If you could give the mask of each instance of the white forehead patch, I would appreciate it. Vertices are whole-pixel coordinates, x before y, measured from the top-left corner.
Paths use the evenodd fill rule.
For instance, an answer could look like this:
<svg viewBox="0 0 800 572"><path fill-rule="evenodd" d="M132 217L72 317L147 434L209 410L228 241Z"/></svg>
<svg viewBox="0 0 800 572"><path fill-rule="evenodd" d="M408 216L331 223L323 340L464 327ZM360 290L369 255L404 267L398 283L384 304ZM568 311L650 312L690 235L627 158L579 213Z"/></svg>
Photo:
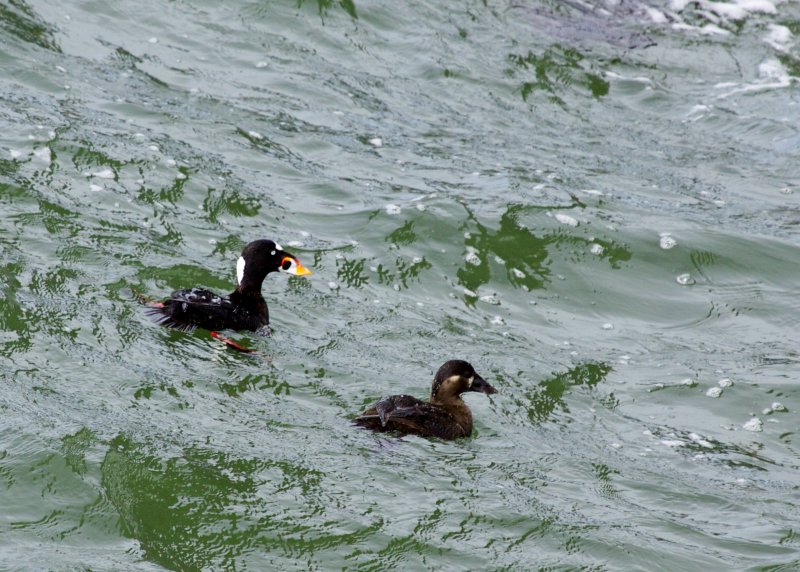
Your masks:
<svg viewBox="0 0 800 572"><path fill-rule="evenodd" d="M282 247L282 246L277 243L275 243L275 247L279 250L285 250Z"/></svg>
<svg viewBox="0 0 800 572"><path fill-rule="evenodd" d="M240 256L237 262L236 268L237 272L237 283L240 285L243 279L246 263L245 259Z"/></svg>

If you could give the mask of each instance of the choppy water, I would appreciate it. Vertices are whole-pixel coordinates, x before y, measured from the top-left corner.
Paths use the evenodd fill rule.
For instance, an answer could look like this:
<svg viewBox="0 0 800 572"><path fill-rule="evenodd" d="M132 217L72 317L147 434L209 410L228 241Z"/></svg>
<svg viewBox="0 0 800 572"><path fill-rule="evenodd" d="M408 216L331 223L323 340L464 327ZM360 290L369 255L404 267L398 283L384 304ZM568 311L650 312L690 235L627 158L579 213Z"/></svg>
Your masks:
<svg viewBox="0 0 800 572"><path fill-rule="evenodd" d="M797 324L800 320L800 162L800 8L796 2L674 3L492 2L144 2L15 2L0 4L0 245L0 568L11 570L328 570L797 570L800 566ZM316 272L309 280L270 276L265 286L275 335L269 339L239 335L259 356L228 352L204 333L185 334L156 327L126 294L130 288L158 297L191 284L231 290L236 257L245 241L276 238ZM467 397L477 422L474 438L455 442L380 437L351 428L349 419L382 394L405 392L426 395L434 369L448 358L467 358L500 392Z"/></svg>

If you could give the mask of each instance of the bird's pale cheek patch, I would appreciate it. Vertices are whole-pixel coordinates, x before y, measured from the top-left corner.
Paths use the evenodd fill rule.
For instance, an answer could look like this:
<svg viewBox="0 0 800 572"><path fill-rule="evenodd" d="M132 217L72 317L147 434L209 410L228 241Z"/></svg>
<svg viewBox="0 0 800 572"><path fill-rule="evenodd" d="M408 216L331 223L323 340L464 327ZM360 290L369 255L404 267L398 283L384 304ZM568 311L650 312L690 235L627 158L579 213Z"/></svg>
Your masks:
<svg viewBox="0 0 800 572"><path fill-rule="evenodd" d="M236 267L237 271L237 278L238 284L242 284L241 283L243 279L245 270L246 262L243 257L239 257Z"/></svg>

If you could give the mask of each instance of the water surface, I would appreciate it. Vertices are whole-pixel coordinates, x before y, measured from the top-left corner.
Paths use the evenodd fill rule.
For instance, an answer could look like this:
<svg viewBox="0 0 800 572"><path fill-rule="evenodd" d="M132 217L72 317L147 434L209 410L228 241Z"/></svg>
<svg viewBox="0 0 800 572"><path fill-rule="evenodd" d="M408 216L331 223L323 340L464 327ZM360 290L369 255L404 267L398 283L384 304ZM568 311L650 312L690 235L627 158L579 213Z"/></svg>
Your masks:
<svg viewBox="0 0 800 572"><path fill-rule="evenodd" d="M798 4L509 2L416 3L294 2L152 2L14 2L2 7L0 179L0 420L0 567L5 569L246 570L792 570L800 568L797 346L800 221ZM265 288L275 334L269 339L237 334L257 355L229 352L201 331L189 334L157 328L129 295L131 289L158 298L186 285L232 290L235 260L246 241L274 237L315 272L309 279L269 276ZM373 400L390 393L426 394L437 366L451 358L468 359L500 393L466 396L477 422L473 438L454 442L377 436L352 428L348 421Z"/></svg>

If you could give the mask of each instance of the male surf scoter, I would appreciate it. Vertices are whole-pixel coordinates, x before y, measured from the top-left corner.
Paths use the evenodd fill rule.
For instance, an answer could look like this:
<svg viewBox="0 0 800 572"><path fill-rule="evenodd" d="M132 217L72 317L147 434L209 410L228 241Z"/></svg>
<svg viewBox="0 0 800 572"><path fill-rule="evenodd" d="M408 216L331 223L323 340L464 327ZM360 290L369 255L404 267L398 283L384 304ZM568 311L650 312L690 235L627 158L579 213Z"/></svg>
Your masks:
<svg viewBox="0 0 800 572"><path fill-rule="evenodd" d="M461 397L462 393L470 391L492 394L497 390L476 373L472 365L463 360L452 360L445 363L440 367L433 380L430 398L428 403L408 395L397 395L386 397L371 406L352 422L357 425L376 431L395 431L400 433L451 439L471 436L473 423L471 411Z"/></svg>
<svg viewBox="0 0 800 572"><path fill-rule="evenodd" d="M160 324L174 328L189 331L199 327L211 330L213 336L221 338L215 331L220 329L248 330L269 334L269 316L266 302L261 293L262 283L268 273L277 271L299 276L310 275L310 271L301 264L295 256L283 250L281 246L271 240L256 240L246 245L237 263L237 274L238 286L230 295L222 296L205 289L193 288L176 291L164 302L149 302L150 310Z"/></svg>

